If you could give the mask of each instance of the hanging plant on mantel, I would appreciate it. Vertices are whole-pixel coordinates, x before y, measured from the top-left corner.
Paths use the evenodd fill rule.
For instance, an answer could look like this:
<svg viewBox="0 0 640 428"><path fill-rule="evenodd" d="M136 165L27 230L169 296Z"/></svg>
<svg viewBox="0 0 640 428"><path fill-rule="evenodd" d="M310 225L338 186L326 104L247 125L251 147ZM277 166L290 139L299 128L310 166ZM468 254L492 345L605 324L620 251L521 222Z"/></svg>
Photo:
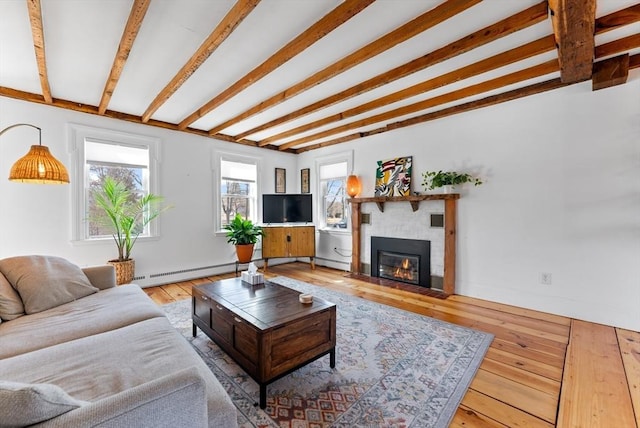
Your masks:
<svg viewBox="0 0 640 428"><path fill-rule="evenodd" d="M454 193L458 190L456 186L460 186L466 183L471 183L475 186L483 184L482 179L475 177L468 173L463 173L455 171L441 171L428 171L423 173L423 187L427 190L434 190L439 188L443 188L443 193Z"/></svg>

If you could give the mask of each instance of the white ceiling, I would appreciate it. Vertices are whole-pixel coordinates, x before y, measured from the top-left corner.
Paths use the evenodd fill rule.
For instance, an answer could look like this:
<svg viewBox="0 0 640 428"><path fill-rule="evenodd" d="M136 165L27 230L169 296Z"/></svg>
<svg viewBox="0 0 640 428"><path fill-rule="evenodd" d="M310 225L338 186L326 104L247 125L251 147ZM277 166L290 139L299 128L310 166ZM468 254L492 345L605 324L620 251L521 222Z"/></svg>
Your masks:
<svg viewBox="0 0 640 428"><path fill-rule="evenodd" d="M53 99L98 107L134 0L41 0L41 6L48 80ZM176 125L253 70L321 18L344 2L336 0L262 0L194 73L152 116L154 120ZM152 0L108 106L108 111L129 114L128 120L141 116L156 97L196 51L236 2L231 0ZM433 0L378 0L270 73L189 125L190 130L208 130L299 82L444 2ZM308 105L424 55L536 4L540 0L485 0L448 20L277 105L220 131L229 138ZM422 70L305 116L245 137L256 143L278 133L345 110L552 34L551 18ZM31 94L43 95L26 0L0 0L0 87ZM501 68L438 88L371 111L275 142L276 146L287 141L459 89L557 58L557 52L552 51ZM559 72L554 73L393 119L399 120L557 77ZM636 22L595 37L596 46L640 32L640 23ZM638 4L637 0L598 0L596 18ZM302 144L297 149L355 132L350 130ZM379 123L361 127L358 132L379 127ZM635 47L626 51L631 55L640 54L640 49Z"/></svg>

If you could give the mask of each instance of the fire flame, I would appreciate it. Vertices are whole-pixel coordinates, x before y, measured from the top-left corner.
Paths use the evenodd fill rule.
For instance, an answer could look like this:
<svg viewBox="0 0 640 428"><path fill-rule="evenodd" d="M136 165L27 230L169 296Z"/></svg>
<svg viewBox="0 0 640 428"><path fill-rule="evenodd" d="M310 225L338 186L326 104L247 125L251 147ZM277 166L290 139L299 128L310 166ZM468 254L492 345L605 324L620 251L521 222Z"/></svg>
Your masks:
<svg viewBox="0 0 640 428"><path fill-rule="evenodd" d="M397 265L394 270L394 277L407 280L414 280L414 276L412 268L410 270L411 265L409 259L404 258L398 267Z"/></svg>

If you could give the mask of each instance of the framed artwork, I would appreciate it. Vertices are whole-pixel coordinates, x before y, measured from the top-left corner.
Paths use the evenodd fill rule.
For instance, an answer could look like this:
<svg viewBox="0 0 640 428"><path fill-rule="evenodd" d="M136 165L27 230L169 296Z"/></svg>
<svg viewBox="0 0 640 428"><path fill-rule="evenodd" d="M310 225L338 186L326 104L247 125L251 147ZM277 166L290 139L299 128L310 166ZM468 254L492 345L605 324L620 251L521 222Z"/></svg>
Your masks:
<svg viewBox="0 0 640 428"><path fill-rule="evenodd" d="M412 155L407 157L400 157L377 162L376 179L374 193L375 196L410 196L411 191Z"/></svg>
<svg viewBox="0 0 640 428"><path fill-rule="evenodd" d="M286 169L282 168L275 168L275 193L286 193Z"/></svg>
<svg viewBox="0 0 640 428"><path fill-rule="evenodd" d="M305 169L301 169L301 193L310 193L310 169L308 168L303 168Z"/></svg>

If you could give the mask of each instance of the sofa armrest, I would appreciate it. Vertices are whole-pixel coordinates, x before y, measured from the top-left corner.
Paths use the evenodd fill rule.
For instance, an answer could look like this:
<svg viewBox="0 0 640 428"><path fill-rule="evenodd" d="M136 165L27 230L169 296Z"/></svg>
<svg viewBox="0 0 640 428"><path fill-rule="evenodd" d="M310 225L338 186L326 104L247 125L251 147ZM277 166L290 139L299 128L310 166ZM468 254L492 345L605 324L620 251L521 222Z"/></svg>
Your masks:
<svg viewBox="0 0 640 428"><path fill-rule="evenodd" d="M81 268L90 281L93 286L99 289L103 290L108 288L112 288L116 286L115 268L110 265L103 265L99 266Z"/></svg>
<svg viewBox="0 0 640 428"><path fill-rule="evenodd" d="M195 367L190 367L143 384L117 394L91 403L36 425L33 427L54 428L89 426L94 427L135 427L172 428L184 426L195 427L208 427L207 403L204 380L200 377Z"/></svg>

